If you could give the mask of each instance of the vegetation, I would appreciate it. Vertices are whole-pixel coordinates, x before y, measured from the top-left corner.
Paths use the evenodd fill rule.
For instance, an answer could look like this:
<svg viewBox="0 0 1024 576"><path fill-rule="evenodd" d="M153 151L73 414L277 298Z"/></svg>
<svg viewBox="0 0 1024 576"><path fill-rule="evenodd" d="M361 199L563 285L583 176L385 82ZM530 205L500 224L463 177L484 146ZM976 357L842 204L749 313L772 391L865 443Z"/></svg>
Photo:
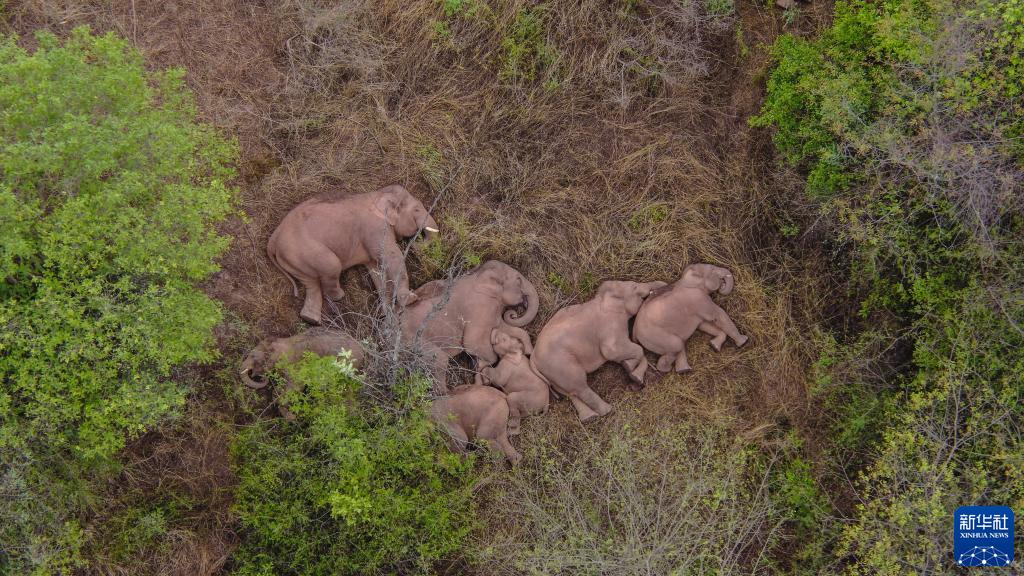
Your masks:
<svg viewBox="0 0 1024 576"><path fill-rule="evenodd" d="M755 124L775 126L775 144L790 162L807 167L807 190L827 219L837 247L848 257L848 289L860 304L857 322L824 349L817 391L833 409L836 449L870 451L856 485L861 503L837 538L836 552L851 574L902 574L950 572L950 513L961 504L998 503L1019 508L1024 502L1022 423L1024 308L1019 292L1024 280L1021 149L1018 140L1024 120L1019 81L1024 70L1024 29L1019 25L1023 7L1019 2L981 2L968 10L945 0L922 2L839 2L833 26L815 41L783 36L773 48L778 64L770 77L768 98Z"/></svg>
<svg viewBox="0 0 1024 576"><path fill-rule="evenodd" d="M848 0L787 9L723 0L507 0L288 0L271 4L213 0L197 3L0 1L0 449L0 574L814 574L953 574L949 523L959 504L999 503L1024 511L1023 196L1024 168L1024 4L1019 0ZM403 348L393 310L381 307L362 270L342 275L346 298L330 311L331 321L367 341L369 362L357 373L346 358L306 358L288 371L300 388L279 398L237 383L237 361L258 339L301 331L290 284L266 262L265 241L287 210L308 197L343 195L397 182L406 185L442 223L439 238L407 250L414 287L496 258L517 267L539 287L542 308L532 334L559 308L590 298L604 279L676 279L689 262L714 262L734 271L736 290L718 299L753 343L715 353L700 334L689 344L693 373L652 377L642 391L630 390L619 366L607 366L590 379L616 411L583 427L564 400L554 400L548 415L526 419L514 442L525 457L518 467L452 455L427 418L423 359ZM287 402L296 419L277 418L276 401ZM233 185L241 189L241 214L233 214Z"/></svg>
<svg viewBox="0 0 1024 576"><path fill-rule="evenodd" d="M89 504L92 479L101 479L126 443L180 407L187 390L171 371L180 364L212 360L212 328L221 320L220 306L195 287L218 268L213 260L225 250L229 241L213 229L230 212L233 145L195 120L196 112L179 69L147 74L138 53L114 35L94 36L86 29L76 29L64 43L46 32L37 36L38 49L28 54L11 35L0 38L0 221L0 383L0 455L3 461L0 539L7 570L46 573L76 567L83 535L75 516Z"/></svg>
<svg viewBox="0 0 1024 576"><path fill-rule="evenodd" d="M390 401L373 400L362 391L363 380L346 357L318 358L310 356L289 369L290 375L305 391L287 400L296 421L260 420L237 435L233 448L239 475L235 507L247 536L235 557L237 575L413 573L430 571L434 562L460 551L472 526L473 461L448 450L437 428L427 419L423 404L427 383L419 378L392 392Z"/></svg>

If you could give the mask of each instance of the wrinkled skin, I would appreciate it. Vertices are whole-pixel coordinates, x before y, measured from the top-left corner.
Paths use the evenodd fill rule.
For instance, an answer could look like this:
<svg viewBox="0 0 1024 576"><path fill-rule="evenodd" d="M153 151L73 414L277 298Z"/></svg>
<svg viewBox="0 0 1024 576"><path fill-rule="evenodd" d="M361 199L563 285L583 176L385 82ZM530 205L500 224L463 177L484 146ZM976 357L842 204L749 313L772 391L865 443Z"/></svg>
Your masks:
<svg viewBox="0 0 1024 576"><path fill-rule="evenodd" d="M629 339L628 323L654 289L665 286L664 282L639 283L624 281L606 281L600 285L595 298L584 303L567 307L557 312L538 335L531 361L536 371L546 379L555 391L569 397L581 421L585 422L596 417L605 415L613 409L587 385L587 375L609 361L620 363L627 371L634 382L642 384L648 365L642 348Z"/></svg>
<svg viewBox="0 0 1024 576"><path fill-rule="evenodd" d="M288 338L268 338L262 341L245 356L241 365L240 373L243 383L253 389L262 389L269 383L268 376L278 363L289 364L300 360L307 351L320 356L332 356L346 350L350 352L353 364L357 369L363 365L365 357L363 346L355 338L344 332L319 328L314 328ZM298 389L287 372L286 365L281 367L286 384L283 393ZM279 404L279 409L286 419L295 419L285 405Z"/></svg>
<svg viewBox="0 0 1024 576"><path fill-rule="evenodd" d="M477 440L486 440L489 448L501 453L514 465L520 460L521 456L512 445L508 435L508 423L512 412L507 402L505 394L494 388L484 386L472 385L456 387L451 394L434 400L431 409L431 419L448 432L450 446L456 452L465 453L470 442Z"/></svg>
<svg viewBox="0 0 1024 576"><path fill-rule="evenodd" d="M464 350L480 365L491 365L498 359L491 343L491 330L503 325L518 337L530 338L521 327L532 321L537 314L538 300L536 288L515 269L499 261L488 261L466 274L451 281L436 280L416 289L417 301L403 310L401 319L403 334L407 341L417 343L434 363L435 392L443 395L447 390L447 368L450 360ZM525 305L525 312L520 316L514 309Z"/></svg>
<svg viewBox="0 0 1024 576"><path fill-rule="evenodd" d="M545 380L535 372L531 366L527 355L532 353L532 345L528 335L521 335L511 332L506 326L492 329L491 340L493 349L501 359L496 367L485 366L477 375L477 384L490 384L502 390L505 394L513 413L519 415L509 420L509 433L515 435L519 433L521 417L536 415L546 413L550 400L549 386Z"/></svg>
<svg viewBox="0 0 1024 576"><path fill-rule="evenodd" d="M307 200L288 213L271 236L267 246L268 257L292 282L294 295L299 296L296 280L305 287L305 301L299 317L313 324L321 323L323 297L336 301L345 297L340 282L340 273L356 265L367 265L377 290L390 299L393 295L402 307L414 301L415 297L409 289L407 273L402 250L397 239L411 237L423 230L428 238L438 231L437 224L423 205L402 186L392 185L370 193L362 194L335 201ZM382 278L381 269L387 274Z"/></svg>
<svg viewBox="0 0 1024 576"><path fill-rule="evenodd" d="M712 336L711 345L718 352L728 336L739 348L748 342L748 337L740 333L728 314L712 300L711 293L716 292L726 296L733 290L734 282L731 272L724 268L707 264L695 264L687 267L679 280L667 289L656 294L647 300L638 312L633 331L634 339L648 350L660 355L656 368L663 373L674 368L678 373L691 370L685 348L687 341L698 329Z"/></svg>

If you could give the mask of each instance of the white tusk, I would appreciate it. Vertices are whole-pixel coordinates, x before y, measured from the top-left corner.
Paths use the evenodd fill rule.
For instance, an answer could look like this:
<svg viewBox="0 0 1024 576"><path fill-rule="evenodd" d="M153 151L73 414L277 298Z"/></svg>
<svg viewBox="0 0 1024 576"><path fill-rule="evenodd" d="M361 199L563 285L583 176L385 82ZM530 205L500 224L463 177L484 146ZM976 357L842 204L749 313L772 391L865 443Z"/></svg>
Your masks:
<svg viewBox="0 0 1024 576"><path fill-rule="evenodd" d="M429 227L425 227L424 230L430 232L435 233L439 232L439 230L435 228Z"/></svg>
<svg viewBox="0 0 1024 576"><path fill-rule="evenodd" d="M251 371L251 368L244 368L246 369L242 369L240 372L241 375L245 375Z"/></svg>

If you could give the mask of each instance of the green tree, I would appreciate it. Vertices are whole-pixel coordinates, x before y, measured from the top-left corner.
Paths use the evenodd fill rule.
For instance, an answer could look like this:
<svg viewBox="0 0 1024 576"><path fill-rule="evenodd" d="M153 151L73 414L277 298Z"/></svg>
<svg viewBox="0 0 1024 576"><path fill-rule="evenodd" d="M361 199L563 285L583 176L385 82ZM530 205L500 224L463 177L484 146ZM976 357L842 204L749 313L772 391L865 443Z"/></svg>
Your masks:
<svg viewBox="0 0 1024 576"><path fill-rule="evenodd" d="M229 243L214 227L232 211L232 168L237 146L196 120L196 111L180 70L146 72L141 56L115 35L96 36L80 27L63 43L51 34L38 34L39 48L31 54L17 45L15 36L0 37L0 351L0 478L6 495L0 506L0 549L0 567L20 572L55 573L76 564L81 534L75 515L88 507L91 480L103 476L126 443L181 406L186 390L173 374L173 367L212 359L212 328L222 319L218 304L195 286L218 268L215 261Z"/></svg>
<svg viewBox="0 0 1024 576"><path fill-rule="evenodd" d="M1019 432L1024 424L1024 355L1024 304L1019 291L1024 282L1024 172L1019 137L1024 120L1020 86L1024 64L1024 1L982 1L967 8L949 0L848 0L837 3L834 24L814 41L784 35L773 47L777 65L768 81L768 96L755 125L773 126L776 145L787 161L806 170L808 196L818 204L838 248L849 256L845 273L864 322L853 329L846 344L832 343L819 365L819 396L833 403L836 435L849 450L869 452L866 465L843 473L859 475L860 504L835 538L837 556L852 574L952 574L950 521L958 505L996 503L1020 507L1024 502L1024 440ZM897 350L872 363L861 351ZM843 404L873 410L843 410Z"/></svg>
<svg viewBox="0 0 1024 576"><path fill-rule="evenodd" d="M365 386L347 359L309 356L289 369L289 375L304 390L286 399L296 421L261 420L243 430L232 445L239 479L235 507L247 536L235 555L236 573L247 575L318 575L428 572L433 563L460 550L471 528L473 461L451 452L424 411L425 381L415 380L396 394L378 393L372 399L361 393Z"/></svg>

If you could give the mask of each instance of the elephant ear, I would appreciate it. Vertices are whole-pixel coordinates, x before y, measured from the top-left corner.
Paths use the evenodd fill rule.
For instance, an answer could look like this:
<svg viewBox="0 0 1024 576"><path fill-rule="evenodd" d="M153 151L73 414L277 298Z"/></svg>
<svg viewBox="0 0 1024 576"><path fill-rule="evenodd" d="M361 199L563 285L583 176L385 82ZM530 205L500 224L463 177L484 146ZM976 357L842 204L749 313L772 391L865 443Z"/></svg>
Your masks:
<svg viewBox="0 0 1024 576"><path fill-rule="evenodd" d="M617 284L609 281L601 284L598 289L597 299L600 311L603 313L615 314L624 312L626 307L624 298L620 288Z"/></svg>
<svg viewBox="0 0 1024 576"><path fill-rule="evenodd" d="M374 204L374 211L386 221L392 227L396 225L400 214L401 200L397 194L392 192L386 192L381 194Z"/></svg>
<svg viewBox="0 0 1024 576"><path fill-rule="evenodd" d="M491 298L500 299L502 287L502 282L497 271L491 270L480 270L472 280L474 292L487 296Z"/></svg>

